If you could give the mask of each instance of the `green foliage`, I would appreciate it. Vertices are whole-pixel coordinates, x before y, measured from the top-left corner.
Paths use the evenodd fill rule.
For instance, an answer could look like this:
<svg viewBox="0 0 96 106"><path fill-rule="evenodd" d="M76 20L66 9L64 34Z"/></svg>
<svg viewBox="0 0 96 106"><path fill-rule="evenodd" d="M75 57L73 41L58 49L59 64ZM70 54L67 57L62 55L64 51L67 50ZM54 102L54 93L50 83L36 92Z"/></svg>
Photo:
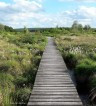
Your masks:
<svg viewBox="0 0 96 106"><path fill-rule="evenodd" d="M0 98L2 98L2 105L5 106L10 106L10 103L12 103L12 98L10 94L12 93L10 92L14 92L15 88L14 83L13 85L14 77L12 75L5 73L1 72L3 73L0 73L0 89L1 97Z"/></svg>
<svg viewBox="0 0 96 106"><path fill-rule="evenodd" d="M91 77L90 84L91 89L92 89L96 88L96 75L94 75Z"/></svg>
<svg viewBox="0 0 96 106"><path fill-rule="evenodd" d="M14 78L11 74L3 73L4 72L0 73L0 83L1 87L6 87L6 86L10 88L11 86L12 88L12 84L14 89L14 86L12 82L14 81ZM4 90L3 88L2 90Z"/></svg>
<svg viewBox="0 0 96 106"><path fill-rule="evenodd" d="M90 53L89 55L90 59L94 60L95 62L96 60L96 53Z"/></svg>
<svg viewBox="0 0 96 106"><path fill-rule="evenodd" d="M81 33L83 30L83 28L82 24L80 24L78 25L78 29Z"/></svg>
<svg viewBox="0 0 96 106"><path fill-rule="evenodd" d="M70 33L69 29L71 28L65 28L55 27L57 28L52 28L46 29L43 31L42 32L43 35L46 36L54 37L64 35L68 35Z"/></svg>
<svg viewBox="0 0 96 106"><path fill-rule="evenodd" d="M24 87L26 88L21 88L17 89L15 93L12 94L13 98L13 101L19 105L26 106L27 103L31 92L31 90L32 89L28 88Z"/></svg>
<svg viewBox="0 0 96 106"><path fill-rule="evenodd" d="M37 71L38 67L37 69L36 64L33 68L31 65L31 68L27 69L25 73L24 74L24 78L27 78L27 85L31 87L32 88L34 83L36 72L37 74Z"/></svg>
<svg viewBox="0 0 96 106"><path fill-rule="evenodd" d="M75 33L75 31L78 31L78 21L74 21L72 27L72 29Z"/></svg>
<svg viewBox="0 0 96 106"><path fill-rule="evenodd" d="M78 81L78 82L82 81L84 83L89 80L90 76L94 73L92 72L96 72L96 62L92 61L94 60L88 59L82 59L82 61L80 61L80 63L76 66L75 70L75 74Z"/></svg>
<svg viewBox="0 0 96 106"><path fill-rule="evenodd" d="M14 82L16 86L16 88L25 88L23 87L27 86L28 82L26 77L22 76L18 76L14 81Z"/></svg>
<svg viewBox="0 0 96 106"><path fill-rule="evenodd" d="M90 25L86 25L85 24L84 29L88 31L89 30L91 29Z"/></svg>
<svg viewBox="0 0 96 106"><path fill-rule="evenodd" d="M95 105L96 103L96 37L91 35L89 36L84 36L86 35L78 36L76 35L72 36L56 36L55 41L57 45L58 48L62 54L63 57L69 69L71 67L75 74L75 77L77 82L77 86L79 89L79 86L81 91L82 87L84 90L84 86L87 86L87 90L85 87L85 91L90 91L90 99L93 105L95 101ZM88 31L85 33L90 33L92 31ZM85 34L84 30L86 29L84 29L83 31ZM78 34L77 31L76 34Z"/></svg>
<svg viewBox="0 0 96 106"><path fill-rule="evenodd" d="M27 43L31 44L35 42L34 40L34 36L29 34L21 37L21 42L23 43ZM36 40L36 39L35 38L35 40Z"/></svg>
<svg viewBox="0 0 96 106"><path fill-rule="evenodd" d="M10 67L5 60L4 62L3 60L3 63L0 63L0 70L4 72L8 71Z"/></svg>
<svg viewBox="0 0 96 106"><path fill-rule="evenodd" d="M10 60L6 61L4 65L5 65L5 67L9 68L7 69L8 73L9 73L15 76L15 75L22 74L21 68L19 63L18 62L18 61L13 60ZM3 67L4 67L4 66L3 65Z"/></svg>
<svg viewBox="0 0 96 106"><path fill-rule="evenodd" d="M82 24L79 24L78 21L74 21L72 27L71 26L72 32L76 33L80 32L82 33L83 29L83 28ZM76 34L76 35L77 35L78 34Z"/></svg>
<svg viewBox="0 0 96 106"><path fill-rule="evenodd" d="M75 67L77 63L77 58L74 54L70 53L66 53L66 55L64 52L63 57L64 59L69 68L75 68Z"/></svg>
<svg viewBox="0 0 96 106"><path fill-rule="evenodd" d="M4 27L5 31L10 32L14 32L15 30L11 27L5 25Z"/></svg>
<svg viewBox="0 0 96 106"><path fill-rule="evenodd" d="M83 28L83 25L79 23L77 22L79 21L74 21L72 25L71 30L70 32L74 34L69 34L72 35L79 35L79 36L83 34L84 35L90 35L88 34L94 35L95 34L94 30L89 26L91 25L85 25Z"/></svg>
<svg viewBox="0 0 96 106"><path fill-rule="evenodd" d="M4 31L4 25L2 24L0 24L0 31Z"/></svg>
<svg viewBox="0 0 96 106"><path fill-rule="evenodd" d="M75 72L75 73L78 77L78 75L83 76L85 75L89 77L92 73L93 72L95 72L96 70L96 63L93 63L95 62L89 59L85 59L81 61L80 62L76 67Z"/></svg>
<svg viewBox="0 0 96 106"><path fill-rule="evenodd" d="M26 105L27 102L29 98L31 89L32 89L34 83L35 77L39 64L40 60L46 44L46 38L41 35L36 34L36 35L32 33L16 32L18 33L12 32L7 31L9 32L3 31L5 32L1 32L0 37L1 38L0 41L0 98L2 98L0 104L4 104L4 106L10 106L12 102L13 103L17 104L21 103Z"/></svg>
<svg viewBox="0 0 96 106"><path fill-rule="evenodd" d="M29 34L29 31L27 27L25 25L24 30L24 34Z"/></svg>
<svg viewBox="0 0 96 106"><path fill-rule="evenodd" d="M0 31L1 31L5 32L4 31L10 32L14 32L15 30L11 27L1 24L0 25Z"/></svg>
<svg viewBox="0 0 96 106"><path fill-rule="evenodd" d="M35 32L39 34L39 35L42 34L45 36L49 36L53 37L60 36L75 36L73 35L78 36L83 36L81 35L90 36L95 36L96 34L96 29L95 28L91 28L91 26L89 25L85 25L83 28L83 25L77 21L74 21L71 28L69 27L60 27L56 26L55 28L30 28L26 29L28 28L25 27L21 29L17 29L17 31L22 31L26 33L27 31L28 33L28 29L32 32Z"/></svg>

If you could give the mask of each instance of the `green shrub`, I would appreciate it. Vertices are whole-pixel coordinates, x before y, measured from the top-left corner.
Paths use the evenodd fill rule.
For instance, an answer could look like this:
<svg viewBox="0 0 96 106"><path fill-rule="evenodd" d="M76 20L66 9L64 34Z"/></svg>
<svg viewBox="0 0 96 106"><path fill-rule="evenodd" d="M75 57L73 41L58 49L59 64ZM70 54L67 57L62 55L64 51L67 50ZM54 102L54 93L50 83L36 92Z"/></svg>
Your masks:
<svg viewBox="0 0 96 106"><path fill-rule="evenodd" d="M91 89L92 89L96 88L96 75L95 75L91 77L90 81L90 85Z"/></svg>
<svg viewBox="0 0 96 106"><path fill-rule="evenodd" d="M3 72L1 71L5 72L8 71L10 67L7 63L8 62L4 61L0 63L0 71Z"/></svg>
<svg viewBox="0 0 96 106"><path fill-rule="evenodd" d="M27 43L31 44L35 42L36 38L35 39L34 35L30 34L32 35L29 34L27 35L23 35L21 38L21 42L23 43Z"/></svg>
<svg viewBox="0 0 96 106"><path fill-rule="evenodd" d="M34 61L36 66L39 66L40 60L41 60L41 56L35 56L35 58L31 61ZM37 68L38 68L39 67L37 67Z"/></svg>
<svg viewBox="0 0 96 106"><path fill-rule="evenodd" d="M19 63L17 61L13 60L7 60L9 61L5 61L5 63L1 66L6 67L8 67L5 69L9 69L5 71L15 76L19 74L22 74L21 68Z"/></svg>
<svg viewBox="0 0 96 106"><path fill-rule="evenodd" d="M27 78L26 78L22 76L18 76L15 80L14 82L17 88L21 88L27 86L28 84Z"/></svg>
<svg viewBox="0 0 96 106"><path fill-rule="evenodd" d="M19 105L25 106L24 105L26 106L27 102L28 102L31 91L31 89L29 88L25 88L27 87L18 89L12 94L14 102L18 104Z"/></svg>
<svg viewBox="0 0 96 106"><path fill-rule="evenodd" d="M89 55L90 59L94 60L95 62L96 60L96 53L90 53Z"/></svg>
<svg viewBox="0 0 96 106"><path fill-rule="evenodd" d="M64 53L63 56L64 59L69 68L75 68L75 67L77 63L77 58L75 54L69 53Z"/></svg>
<svg viewBox="0 0 96 106"><path fill-rule="evenodd" d="M95 62L90 59L82 59L80 62L80 64L79 62L77 66L76 64L75 73L76 77L78 81L84 82L88 81L90 76L91 76L93 72L96 72L96 62Z"/></svg>
<svg viewBox="0 0 96 106"><path fill-rule="evenodd" d="M29 82L27 82L30 87L33 87L34 82L37 71L37 70L36 66L32 66L34 67L30 67L29 70L28 68L24 74L24 77L28 79L26 80Z"/></svg>
<svg viewBox="0 0 96 106"><path fill-rule="evenodd" d="M10 94L12 93L10 92L14 92L15 88L14 83L13 85L14 77L12 75L5 73L0 73L0 91L2 98L2 105L5 106L10 106L10 105L12 102L12 98Z"/></svg>

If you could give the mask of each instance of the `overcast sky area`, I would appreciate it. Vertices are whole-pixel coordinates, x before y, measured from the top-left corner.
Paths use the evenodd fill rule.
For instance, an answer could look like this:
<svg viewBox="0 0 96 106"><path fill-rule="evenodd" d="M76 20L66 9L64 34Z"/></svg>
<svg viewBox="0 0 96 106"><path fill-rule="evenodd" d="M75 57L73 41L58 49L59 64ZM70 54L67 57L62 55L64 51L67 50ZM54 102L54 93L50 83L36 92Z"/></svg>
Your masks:
<svg viewBox="0 0 96 106"><path fill-rule="evenodd" d="M24 27L24 26L33 28L36 27L56 27L57 25L60 27L69 27L72 25L73 21L77 20L79 23L84 24L82 25L88 24L92 27L96 27L96 0L0 0L0 23L11 26L14 28L19 28Z"/></svg>

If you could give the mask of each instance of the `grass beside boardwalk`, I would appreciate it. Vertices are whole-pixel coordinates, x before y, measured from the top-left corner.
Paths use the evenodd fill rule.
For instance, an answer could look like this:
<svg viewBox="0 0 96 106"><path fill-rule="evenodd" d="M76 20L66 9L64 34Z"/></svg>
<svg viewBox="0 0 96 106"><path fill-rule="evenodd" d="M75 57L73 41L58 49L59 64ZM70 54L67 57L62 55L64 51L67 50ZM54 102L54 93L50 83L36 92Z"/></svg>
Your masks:
<svg viewBox="0 0 96 106"><path fill-rule="evenodd" d="M90 93L89 97L91 102L94 103L96 100L96 37L94 36L60 36L56 37L55 41L59 50L60 50L65 61L68 67L69 68L74 70L75 76L76 79L78 84L82 86L82 85L86 84L88 85L88 89Z"/></svg>
<svg viewBox="0 0 96 106"><path fill-rule="evenodd" d="M41 57L45 47L47 41L45 37L38 33L33 33L33 34L29 32L25 31L26 32L11 32L1 31L0 34L0 106L11 106L21 105L23 106L27 104L29 98L34 82L35 77L39 64Z"/></svg>

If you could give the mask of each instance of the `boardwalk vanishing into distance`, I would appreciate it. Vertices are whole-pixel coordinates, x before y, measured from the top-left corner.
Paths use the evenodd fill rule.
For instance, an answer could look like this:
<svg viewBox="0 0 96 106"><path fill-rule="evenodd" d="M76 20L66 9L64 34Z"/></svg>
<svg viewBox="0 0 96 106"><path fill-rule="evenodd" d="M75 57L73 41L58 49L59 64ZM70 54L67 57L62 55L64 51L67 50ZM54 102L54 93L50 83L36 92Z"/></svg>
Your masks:
<svg viewBox="0 0 96 106"><path fill-rule="evenodd" d="M31 96L30 97L28 104L28 106L83 106L83 105L75 87L68 72L68 69L67 69L62 57L58 50L57 50L53 40L54 39L49 37L48 39L48 43L43 54L38 71L36 77L34 85Z"/></svg>

